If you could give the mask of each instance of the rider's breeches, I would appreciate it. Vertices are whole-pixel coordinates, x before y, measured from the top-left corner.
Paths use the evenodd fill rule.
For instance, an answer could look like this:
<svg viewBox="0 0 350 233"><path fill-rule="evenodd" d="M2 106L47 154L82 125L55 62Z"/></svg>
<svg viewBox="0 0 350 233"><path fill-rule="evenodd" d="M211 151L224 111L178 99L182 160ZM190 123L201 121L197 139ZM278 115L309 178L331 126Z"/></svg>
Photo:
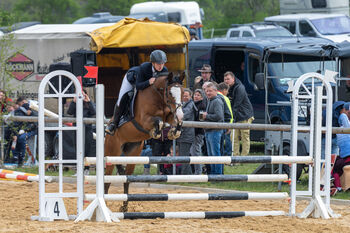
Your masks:
<svg viewBox="0 0 350 233"><path fill-rule="evenodd" d="M132 90L133 90L133 86L128 80L126 76L126 74L123 79L123 81L120 89L118 98L117 103L118 107L119 106L122 98L124 94Z"/></svg>

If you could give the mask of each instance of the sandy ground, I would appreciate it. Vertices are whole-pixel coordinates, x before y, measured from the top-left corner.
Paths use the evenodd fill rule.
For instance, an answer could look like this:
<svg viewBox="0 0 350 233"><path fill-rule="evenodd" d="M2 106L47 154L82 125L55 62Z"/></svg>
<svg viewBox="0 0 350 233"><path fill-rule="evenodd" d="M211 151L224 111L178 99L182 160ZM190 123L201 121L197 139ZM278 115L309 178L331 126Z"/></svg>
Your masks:
<svg viewBox="0 0 350 233"><path fill-rule="evenodd" d="M118 223L83 222L77 223L70 221L40 222L30 220L31 216L38 215L38 183L6 181L0 181L0 232L92 232L96 233L105 232L194 232L247 232L251 233L262 232L336 232L350 232L350 210L349 206L334 205L332 207L336 213L340 213L342 217L338 219L325 220L308 218L309 219L301 219L282 216L274 217L246 217L230 219L215 219L211 220L199 219L180 219L126 220L122 220ZM288 212L288 202L285 200L272 200L262 201L183 201L161 202L131 202L129 206L129 212L198 211L237 211L260 210L283 210ZM164 190L139 188L131 187L131 193L180 193L197 192L186 190ZM74 214L76 210L76 201L72 199L64 199L68 214ZM113 211L118 211L121 204L120 202L110 202L106 204ZM297 211L301 213L308 203L307 201L299 201ZM57 182L52 184L47 184L47 189L52 192L57 186ZM74 190L73 184L65 184L64 191ZM87 192L93 193L95 186L85 186ZM116 193L121 192L120 188L112 187L110 193Z"/></svg>

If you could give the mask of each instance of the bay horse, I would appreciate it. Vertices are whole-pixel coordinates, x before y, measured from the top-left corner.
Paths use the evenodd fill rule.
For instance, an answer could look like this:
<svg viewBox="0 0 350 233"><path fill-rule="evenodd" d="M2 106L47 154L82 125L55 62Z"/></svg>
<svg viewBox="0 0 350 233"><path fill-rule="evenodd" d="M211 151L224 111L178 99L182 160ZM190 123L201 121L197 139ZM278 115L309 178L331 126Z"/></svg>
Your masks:
<svg viewBox="0 0 350 233"><path fill-rule="evenodd" d="M180 137L183 114L182 109L182 99L183 89L181 84L185 76L184 72L178 77L174 78L172 73L159 75L151 86L143 90L138 91L134 105L134 119L124 124L117 129L114 135L106 135L105 140L105 156L134 156L140 156L143 146L144 141L153 138L157 139L161 137L161 131L167 122L171 127L167 136L171 140ZM127 164L125 171L121 165L116 165L119 175L130 175L134 172L135 164ZM114 165L106 165L105 175L111 175L114 169ZM128 202L124 201L120 211L127 212ZM124 193L128 195L129 183L124 183ZM107 194L111 183L105 183L105 194Z"/></svg>

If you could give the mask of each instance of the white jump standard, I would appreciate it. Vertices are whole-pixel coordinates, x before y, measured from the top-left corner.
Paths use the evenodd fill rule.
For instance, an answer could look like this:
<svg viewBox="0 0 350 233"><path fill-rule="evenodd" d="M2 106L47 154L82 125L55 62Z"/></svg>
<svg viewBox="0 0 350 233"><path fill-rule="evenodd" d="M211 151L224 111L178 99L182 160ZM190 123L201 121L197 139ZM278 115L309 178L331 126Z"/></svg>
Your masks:
<svg viewBox="0 0 350 233"><path fill-rule="evenodd" d="M64 94L65 90L56 90L56 94L43 94L42 88L39 92L40 108L44 110L44 97L59 98L59 120L58 127L45 127L43 111L39 111L39 134L44 135L44 130L59 130L59 158L56 162L59 166L59 193L45 193L45 164L52 160L45 160L44 143L39 146L39 173L40 177L39 184L39 215L39 220L44 221L58 219L52 216L55 210L55 201L59 202L65 211L63 198L77 198L77 215L75 222L86 220L90 220L96 211L96 221L117 222L121 219L137 219L142 218L146 219L165 218L197 218L201 219L220 218L232 218L246 216L272 216L285 215L285 211L269 211L197 212L160 212L114 213L107 208L105 201L169 201L202 200L210 201L231 200L288 199L288 193L192 193L170 194L104 194L104 183L149 182L199 182L222 181L260 182L283 181L288 180L288 176L283 174L249 175L152 175L104 176L104 164L110 164L173 164L177 163L198 164L262 163L279 164L292 164L289 216L297 216L295 212L296 202L296 196L312 196L311 204L299 217L308 217L312 212L314 217L320 217L324 218L337 217L329 207L329 183L325 183L326 191L319 192L320 166L319 141L321 133L320 118L320 104L322 105L320 98L327 99L326 148L326 169L325 178L330 178L330 169L331 115L332 110L331 103L332 92L327 71L325 76L315 73L310 73L303 75L294 87L292 99L293 103L292 113L296 113L299 99L304 96L297 94L301 85L305 87L303 83L306 78L319 79L327 89L327 96L322 96L321 90L314 96L314 87L309 93L308 99L312 99L310 127L300 126L297 123L298 118L297 114L292 114L292 135L291 156L249 156L239 157L235 156L209 157L104 157L104 85L96 85L96 158L85 158L86 165L96 164L96 176L85 176L85 182L96 182L96 194L85 194L83 188L84 181L83 170L82 115L82 109L81 88L78 82L72 81L71 85L75 85L76 93L72 94ZM77 97L80 106L77 119L77 125L70 128L77 131L77 137L78 143L76 160L62 160L62 131L67 129L62 124L62 96ZM72 161L77 164L77 193L63 193L63 179L62 164ZM309 164L309 183L313 185L312 190L304 191L296 191L296 167L297 163ZM296 132L301 128L309 130L312 139L310 143L310 156L297 156ZM54 76L66 76L72 79L76 77L65 71L55 71L44 78L45 83ZM83 211L83 199L92 203ZM60 219L68 220L67 214ZM311 169L316 166L313 173ZM314 103L317 98L319 103ZM312 86L316 83L312 80ZM44 142L43 138L38 142Z"/></svg>

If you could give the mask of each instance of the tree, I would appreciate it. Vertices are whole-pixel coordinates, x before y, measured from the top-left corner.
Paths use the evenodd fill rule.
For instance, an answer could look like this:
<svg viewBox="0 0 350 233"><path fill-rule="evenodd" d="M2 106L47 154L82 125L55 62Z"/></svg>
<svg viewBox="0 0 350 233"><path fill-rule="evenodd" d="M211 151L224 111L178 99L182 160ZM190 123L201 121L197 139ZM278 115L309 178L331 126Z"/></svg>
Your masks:
<svg viewBox="0 0 350 233"><path fill-rule="evenodd" d="M98 12L109 12L113 15L115 15L128 16L130 13L130 9L132 5L138 2L143 2L145 1L135 0L98 0L100 1L92 0L85 0L84 11L85 15L90 17L93 13Z"/></svg>
<svg viewBox="0 0 350 233"><path fill-rule="evenodd" d="M39 21L43 23L70 23L79 16L79 7L78 1L74 0L49 0L51 1L43 0L17 0L14 6L14 11L16 15L17 21Z"/></svg>

